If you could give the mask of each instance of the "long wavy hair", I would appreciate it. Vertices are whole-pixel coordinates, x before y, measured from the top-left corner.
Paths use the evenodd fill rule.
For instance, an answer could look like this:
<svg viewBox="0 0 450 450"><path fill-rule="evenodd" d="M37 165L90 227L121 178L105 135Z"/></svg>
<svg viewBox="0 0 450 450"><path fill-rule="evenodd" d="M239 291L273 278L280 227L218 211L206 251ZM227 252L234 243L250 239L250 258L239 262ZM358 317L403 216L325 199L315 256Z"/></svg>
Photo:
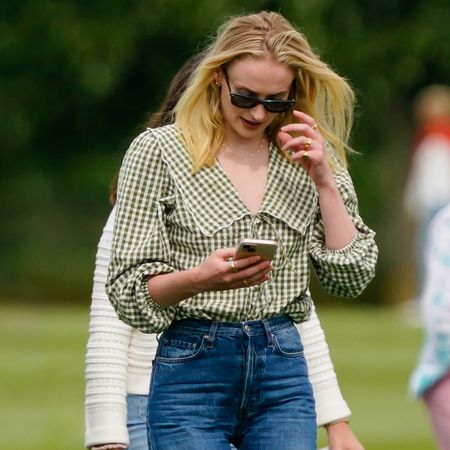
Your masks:
<svg viewBox="0 0 450 450"><path fill-rule="evenodd" d="M194 69L204 56L201 52L192 56L188 59L174 76L170 83L164 99L158 110L150 114L144 127L154 128L161 127L173 123L174 113L174 108L186 87L187 81ZM109 200L112 206L116 203L117 199L118 177L118 173L116 173L110 183L109 190Z"/></svg>
<svg viewBox="0 0 450 450"><path fill-rule="evenodd" d="M349 149L348 142L353 121L354 94L348 82L336 73L314 53L303 34L296 30L284 17L277 13L264 11L259 13L231 18L220 27L214 40L205 53L204 57L190 77L186 89L175 108L175 121L181 138L192 157L194 174L204 166L212 167L216 160L217 151L223 143L224 135L224 119L221 111L220 94L220 87L214 83L214 73L219 70L228 66L237 59L246 57L261 58L269 56L292 69L296 79L296 100L295 109L303 111L315 119L322 135L335 149L341 166L346 167L346 154ZM266 130L269 139L279 146L277 135L280 128L293 120L292 112L279 114Z"/></svg>

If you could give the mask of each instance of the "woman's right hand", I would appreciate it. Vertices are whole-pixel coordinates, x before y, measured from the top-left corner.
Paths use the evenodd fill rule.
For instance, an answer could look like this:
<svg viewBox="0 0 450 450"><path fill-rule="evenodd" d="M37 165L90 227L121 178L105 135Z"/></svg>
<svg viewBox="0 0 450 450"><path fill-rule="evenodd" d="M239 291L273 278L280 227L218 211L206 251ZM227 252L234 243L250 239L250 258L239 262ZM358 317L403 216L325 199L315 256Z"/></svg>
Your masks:
<svg viewBox="0 0 450 450"><path fill-rule="evenodd" d="M270 262L262 259L260 256L253 256L236 260L232 260L236 250L235 248L218 249L211 254L199 265L193 268L193 276L200 291L217 291L235 289L259 285L270 279L270 274L272 267Z"/></svg>
<svg viewBox="0 0 450 450"><path fill-rule="evenodd" d="M243 288L262 284L270 279L271 263L264 260L259 256L253 256L233 261L236 248L226 248L214 251L199 265L187 270L157 275L149 278L147 282L148 289L155 302L164 307L175 305L181 301L207 291L219 291Z"/></svg>

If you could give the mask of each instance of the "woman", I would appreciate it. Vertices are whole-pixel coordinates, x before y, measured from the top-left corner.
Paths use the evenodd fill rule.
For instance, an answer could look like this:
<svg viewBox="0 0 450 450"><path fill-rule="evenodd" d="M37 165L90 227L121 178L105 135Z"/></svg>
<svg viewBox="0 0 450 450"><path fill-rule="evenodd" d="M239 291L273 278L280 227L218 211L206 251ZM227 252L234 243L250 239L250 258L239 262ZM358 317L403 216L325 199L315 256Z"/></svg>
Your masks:
<svg viewBox="0 0 450 450"><path fill-rule="evenodd" d="M404 194L404 203L406 215L410 219L415 228L414 232L415 236L416 298L420 298L425 267L425 237L430 222L434 215L450 201L450 87L443 85L429 85L419 92L414 99L413 108L413 117L416 130L410 158L410 166Z"/></svg>
<svg viewBox="0 0 450 450"><path fill-rule="evenodd" d="M146 335L120 321L107 298L104 286L110 258L112 234L116 211L114 207L100 238L97 252L89 327L89 337L86 356L85 446L94 450L118 450L124 448L131 450L148 450L146 418L147 402L152 360L157 346L155 335ZM352 432L348 420L350 411L342 396L329 354L327 342L314 309L308 321L298 325L304 347L310 380L313 388L318 426L326 427L330 449L362 450L362 446ZM169 88L166 98L159 111L151 116L148 127L158 127L172 122L173 109L185 87L186 80L204 55L198 55L189 59L175 76ZM117 179L115 178L111 186L110 201L114 205L117 198Z"/></svg>
<svg viewBox="0 0 450 450"><path fill-rule="evenodd" d="M147 131L135 139L126 155L120 173L117 211L107 293L119 317L131 326L147 333L162 332L153 369L148 410L150 447L160 449L228 449L231 443L240 449L267 448L316 449L316 415L301 339L293 323L307 320L313 307L309 291L308 257L312 259L318 277L331 293L346 296L358 296L373 276L377 253L373 232L364 225L357 212L357 199L345 165L345 147L349 132L353 97L350 87L312 52L306 40L280 14L264 12L232 19L225 24L194 73L177 106L175 124ZM279 250L273 263L254 257L232 260L238 241L248 237L277 240Z"/></svg>
<svg viewBox="0 0 450 450"><path fill-rule="evenodd" d="M148 450L146 419L147 400L150 375L150 359L149 354L154 355L156 348L156 339L131 328L119 320L107 298L105 287L107 269L110 261L112 230L115 217L114 207L103 231L97 250L92 297L86 358L85 436L85 446L94 450L118 450L126 448L130 450ZM148 127L159 127L172 122L173 109L185 87L186 81L204 55L198 54L188 59L173 78L161 107L148 121ZM117 199L117 177L113 178L110 189L110 201L113 206Z"/></svg>

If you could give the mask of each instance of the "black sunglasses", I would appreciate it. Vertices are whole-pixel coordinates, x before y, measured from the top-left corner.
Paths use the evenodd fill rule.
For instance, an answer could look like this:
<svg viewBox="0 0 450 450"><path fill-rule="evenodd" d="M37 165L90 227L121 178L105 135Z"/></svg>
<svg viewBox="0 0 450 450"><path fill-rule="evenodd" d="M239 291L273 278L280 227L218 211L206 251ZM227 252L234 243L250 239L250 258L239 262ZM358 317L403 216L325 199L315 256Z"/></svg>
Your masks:
<svg viewBox="0 0 450 450"><path fill-rule="evenodd" d="M273 113L282 113L288 111L295 103L295 98L286 100L272 99L265 99L263 100L255 96L240 94L232 92L226 70L222 68L230 95L230 100L233 105L237 107L246 109L253 108L261 103L266 111ZM295 96L296 86L296 80L294 79L290 93Z"/></svg>

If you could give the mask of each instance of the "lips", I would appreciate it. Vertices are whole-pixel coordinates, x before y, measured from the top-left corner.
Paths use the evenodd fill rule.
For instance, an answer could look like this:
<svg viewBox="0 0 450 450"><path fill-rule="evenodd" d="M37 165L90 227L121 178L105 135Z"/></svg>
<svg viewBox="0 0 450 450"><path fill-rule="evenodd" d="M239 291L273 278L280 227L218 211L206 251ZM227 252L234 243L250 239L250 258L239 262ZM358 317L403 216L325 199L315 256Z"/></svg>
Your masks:
<svg viewBox="0 0 450 450"><path fill-rule="evenodd" d="M260 127L263 123L264 122L256 122L250 121L242 117L241 116L241 120L245 127L253 129L256 129Z"/></svg>

